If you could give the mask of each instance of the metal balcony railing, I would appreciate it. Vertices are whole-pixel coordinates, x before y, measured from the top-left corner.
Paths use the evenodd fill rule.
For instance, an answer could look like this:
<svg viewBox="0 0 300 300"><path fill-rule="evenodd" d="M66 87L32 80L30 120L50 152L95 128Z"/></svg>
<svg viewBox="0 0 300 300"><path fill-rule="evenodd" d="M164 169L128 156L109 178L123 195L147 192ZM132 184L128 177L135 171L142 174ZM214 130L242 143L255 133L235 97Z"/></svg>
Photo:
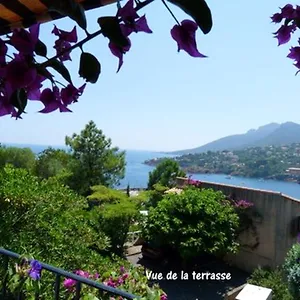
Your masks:
<svg viewBox="0 0 300 300"><path fill-rule="evenodd" d="M54 292L53 299L59 299L60 293L61 278L70 278L77 281L76 282L75 300L79 300L81 297L81 290L82 284L84 284L99 290L99 295L101 300L101 296L105 291L108 295L115 296L121 296L125 299L131 300L141 298L134 295L128 293L124 291L101 284L78 275L63 270L41 262L39 262L44 270L51 272L55 275ZM0 248L0 255L4 256L5 264L5 269L8 270L8 263L10 258L16 259L20 259L21 257L20 255L2 248ZM2 283L1 300L5 297L7 293L6 287L7 283L4 278L4 282ZM36 299L39 299L39 295L36 295Z"/></svg>

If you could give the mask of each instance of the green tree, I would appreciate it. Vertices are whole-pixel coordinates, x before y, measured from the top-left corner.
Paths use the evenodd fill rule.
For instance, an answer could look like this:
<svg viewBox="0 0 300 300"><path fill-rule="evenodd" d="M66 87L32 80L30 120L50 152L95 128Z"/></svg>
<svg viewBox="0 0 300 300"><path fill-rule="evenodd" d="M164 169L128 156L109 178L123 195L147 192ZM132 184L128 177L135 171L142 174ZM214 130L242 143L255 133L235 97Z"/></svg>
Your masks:
<svg viewBox="0 0 300 300"><path fill-rule="evenodd" d="M72 175L71 171L71 167L73 159L71 155L65 151L61 149L54 149L50 147L39 154L36 161L35 166L35 175L41 178L46 179L52 177L56 177L64 180L62 181L66 181Z"/></svg>
<svg viewBox="0 0 300 300"><path fill-rule="evenodd" d="M6 147L1 145L0 148L0 168L3 168L6 164L10 164L17 168L22 168L31 171L34 169L35 161L35 155L31 149L29 148Z"/></svg>
<svg viewBox="0 0 300 300"><path fill-rule="evenodd" d="M146 224L144 228L144 237L155 245L163 247L171 246L175 250L177 250L183 259L188 260L198 255L205 254L220 255L237 251L236 235L239 224L239 218L231 204L226 200L224 195L220 192L216 192L210 189L202 190L192 187L188 187L180 194L168 194L158 203L157 207L150 209Z"/></svg>
<svg viewBox="0 0 300 300"><path fill-rule="evenodd" d="M66 137L66 145L70 147L70 153L74 159L74 163L72 167L72 177L69 186L82 195L88 195L90 191L90 186L102 185L110 187L118 184L120 179L124 178L125 170L125 151L120 151L118 147L112 147L111 139L107 138L102 131L98 129L93 121L90 121L78 135L74 133L72 137Z"/></svg>
<svg viewBox="0 0 300 300"><path fill-rule="evenodd" d="M158 183L162 185L163 186L170 187L174 185L175 183L176 177L179 177L186 176L185 172L182 171L176 161L167 158L161 161L152 172L149 173L148 188L149 189L153 189L153 186Z"/></svg>

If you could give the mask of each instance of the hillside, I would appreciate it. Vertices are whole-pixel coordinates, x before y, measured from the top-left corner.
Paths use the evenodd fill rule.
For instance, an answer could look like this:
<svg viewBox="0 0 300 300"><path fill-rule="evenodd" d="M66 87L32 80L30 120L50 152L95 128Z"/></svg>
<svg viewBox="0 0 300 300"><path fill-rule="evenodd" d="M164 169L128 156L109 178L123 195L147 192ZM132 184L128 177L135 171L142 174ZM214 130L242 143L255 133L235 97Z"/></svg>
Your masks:
<svg viewBox="0 0 300 300"><path fill-rule="evenodd" d="M291 144L287 146L278 146L256 147L247 148L242 150L224 151L209 152L194 154L187 154L173 158L186 173L193 174L198 173L225 174L235 176L258 178L271 179L300 182L300 173L291 172L287 172L287 169L292 168L300 168L300 143L296 144ZM164 159L162 158L145 161L145 164L152 166L156 166Z"/></svg>
<svg viewBox="0 0 300 300"><path fill-rule="evenodd" d="M250 129L247 133L228 136L214 141L199 147L192 149L181 150L172 152L169 154L173 154L182 155L192 153L203 153L209 151L237 150L244 149L250 147L272 146L276 146L287 145L300 142L300 125L292 122L287 122L282 124L272 123L262 126L257 129Z"/></svg>

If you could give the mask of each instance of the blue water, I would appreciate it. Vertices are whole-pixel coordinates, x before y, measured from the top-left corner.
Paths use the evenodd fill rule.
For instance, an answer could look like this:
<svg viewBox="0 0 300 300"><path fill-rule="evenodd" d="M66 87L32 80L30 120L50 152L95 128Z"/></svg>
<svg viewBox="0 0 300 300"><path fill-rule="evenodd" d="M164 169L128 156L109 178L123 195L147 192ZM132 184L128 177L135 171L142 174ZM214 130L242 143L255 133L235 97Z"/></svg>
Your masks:
<svg viewBox="0 0 300 300"><path fill-rule="evenodd" d="M231 179L226 178L226 175L220 174L194 174L191 178L206 181L246 187L257 189L274 191L282 193L295 198L300 199L300 184L280 181L270 180L261 181L257 179L238 177L231 177ZM146 188L147 186L149 172L154 168L143 164L143 161L154 158L165 157L166 154L154 152L128 150L126 153L126 172L125 177L117 188L126 188L128 184L133 188ZM48 146L38 145L25 145L9 144L9 146L24 147L30 147L36 154L42 151ZM66 148L62 146L53 146L53 148Z"/></svg>

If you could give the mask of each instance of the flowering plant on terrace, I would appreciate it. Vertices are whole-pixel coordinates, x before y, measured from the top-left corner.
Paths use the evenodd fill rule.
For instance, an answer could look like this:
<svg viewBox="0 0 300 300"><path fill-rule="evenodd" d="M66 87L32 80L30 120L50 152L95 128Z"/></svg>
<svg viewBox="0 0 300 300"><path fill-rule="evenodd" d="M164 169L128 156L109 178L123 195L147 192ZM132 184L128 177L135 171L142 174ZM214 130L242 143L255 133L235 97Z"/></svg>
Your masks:
<svg viewBox="0 0 300 300"><path fill-rule="evenodd" d="M15 264L14 267L9 269L7 274L8 284L8 291L12 296L20 294L24 296L27 299L35 299L36 294L40 295L40 299L48 299L53 292L53 274L45 271L43 276L41 276L42 272L42 265L36 260L32 260L29 262L26 258L22 258L19 263ZM167 295L160 289L158 285L154 285L150 288L148 285L147 277L142 275L144 271L142 268L135 268L137 267L127 268L121 266L118 271L111 271L109 270L102 274L95 272L89 272L82 270L75 270L73 273L96 282L101 283L114 288L120 289L139 296L141 300L167 300ZM103 291L99 299L99 290L88 286L82 283L81 294L81 299L98 300L125 300L125 298L118 296L112 296ZM70 278L65 278L62 283L61 292L64 296L64 299L74 299L75 295L77 281Z"/></svg>
<svg viewBox="0 0 300 300"><path fill-rule="evenodd" d="M69 106L78 101L79 97L84 93L87 83L96 83L101 73L101 64L96 56L84 50L84 44L102 34L108 41L108 46L112 54L119 59L117 71L118 73L124 62L124 56L132 47L130 36L134 33L152 33L145 15L140 16L137 12L155 0L148 0L143 1L135 0L130 0L123 6L118 2L116 16L98 17L98 22L100 29L92 33L87 32L87 22L84 10L76 0L52 0L51 9L71 18L79 25L86 35L83 40L78 41L76 26L69 32L54 26L52 32L57 38L53 47L57 53L49 58L49 50L40 37L40 24L35 24L28 29L18 28L6 36L0 38L0 116L9 115L18 119L25 111L28 101L40 101L45 107L38 112L43 113L50 113L55 111L66 112L71 112ZM161 0L163 4L172 15L177 24L171 30L171 36L177 43L178 51L183 50L193 57L206 57L197 50L196 31L200 28L204 34L209 33L212 27L212 19L210 9L204 0L167 0L179 7L194 19L179 22L167 4L165 0ZM76 48L81 49L78 74L85 82L77 88L73 83L72 77L64 62L72 60L71 53ZM54 71L63 78L64 82L57 81Z"/></svg>
<svg viewBox="0 0 300 300"><path fill-rule="evenodd" d="M253 203L246 200L237 200L239 201L235 201L234 204L235 207L241 209L246 209L251 207L255 205Z"/></svg>
<svg viewBox="0 0 300 300"><path fill-rule="evenodd" d="M40 283L42 268L41 264L37 260L33 260L32 259L30 263L26 258L21 258L19 263L15 264L13 269L9 269L7 276L8 276L8 286L10 291L17 294L22 291L26 290L25 294L29 299L29 295L33 295L40 292Z"/></svg>

